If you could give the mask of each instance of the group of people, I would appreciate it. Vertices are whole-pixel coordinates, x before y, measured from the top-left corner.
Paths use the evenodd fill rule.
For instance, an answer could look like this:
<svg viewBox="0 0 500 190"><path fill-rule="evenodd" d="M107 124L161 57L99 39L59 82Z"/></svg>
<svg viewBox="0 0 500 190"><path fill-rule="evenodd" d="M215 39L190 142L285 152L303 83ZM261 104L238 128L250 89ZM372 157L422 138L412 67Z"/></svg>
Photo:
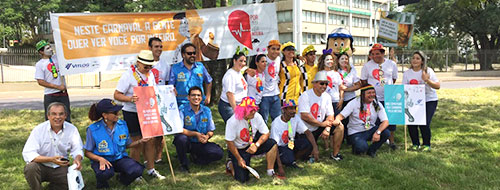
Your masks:
<svg viewBox="0 0 500 190"><path fill-rule="evenodd" d="M253 56L247 69L247 52L237 49L222 80L222 91L218 106L218 111L225 123L225 135L228 157L225 171L241 182L248 181L250 161L253 155L265 155L267 167L266 174L281 179L285 178L284 166L299 168L296 161L307 160L312 163L320 160L318 142L320 136L327 150L331 147L330 158L337 161L344 159L340 152L341 145L345 138L351 145L354 154L366 154L375 158L377 151L395 130L395 126L390 126L384 108L384 85L395 84L397 77L396 62L384 58L385 48L380 44L373 45L370 51L370 60L364 65L359 78L346 51L333 53L331 49L323 50L316 65L316 51L313 46L307 46L300 56L296 56L295 44L289 42L282 44L277 40L270 40L267 47L267 54L261 53ZM150 38L148 50L140 50L136 62L121 76L114 94L114 99L123 102L123 106L110 99L104 99L92 105L88 115L92 123L86 130L86 140L84 146L75 126L70 123L69 100L64 82L59 73L57 61L49 44L44 41L37 43L36 47L42 58L37 64L36 80L45 88L46 121L34 128L23 149L23 157L26 162L25 177L32 189L40 189L41 181L49 181L52 188L68 188L64 179L69 164L68 153L72 156L77 169L81 169L83 156L89 158L97 180L97 188L109 188L108 180L118 172L121 184L128 185L134 181L141 181L145 167L149 176L162 180L166 178L155 169L155 165L162 162L162 152L165 141L164 137L142 138L135 102L142 98L133 93L133 87L170 84L175 87L178 106L184 129L173 139L182 172L189 173L190 163L205 165L223 159L224 152L220 145L210 142L216 128L209 105L211 98L212 78L202 63L198 61L197 47L191 43L184 43L180 49L183 60L171 65L159 58L163 48L161 38ZM432 69L426 67L426 58L422 52L415 52L412 59L411 68L403 74L403 84L426 84L427 126L409 126L414 149L430 150L430 122L437 106L436 90L441 86ZM420 146L418 128L423 135L423 146ZM120 109L123 115L123 121L118 117ZM267 125L270 116L271 128ZM356 90L360 90L360 95L356 96ZM391 146L395 147L393 137ZM130 148L130 155L125 151Z"/></svg>

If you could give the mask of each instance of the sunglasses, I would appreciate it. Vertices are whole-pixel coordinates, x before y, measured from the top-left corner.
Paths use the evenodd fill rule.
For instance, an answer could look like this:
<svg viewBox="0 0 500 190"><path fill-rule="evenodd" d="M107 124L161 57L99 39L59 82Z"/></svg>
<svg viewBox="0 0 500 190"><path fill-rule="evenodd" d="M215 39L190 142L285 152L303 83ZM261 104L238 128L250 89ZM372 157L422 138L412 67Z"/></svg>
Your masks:
<svg viewBox="0 0 500 190"><path fill-rule="evenodd" d="M194 52L186 52L187 55L195 55L196 54L195 50Z"/></svg>
<svg viewBox="0 0 500 190"><path fill-rule="evenodd" d="M324 86L329 84L329 82L319 82L320 85Z"/></svg>

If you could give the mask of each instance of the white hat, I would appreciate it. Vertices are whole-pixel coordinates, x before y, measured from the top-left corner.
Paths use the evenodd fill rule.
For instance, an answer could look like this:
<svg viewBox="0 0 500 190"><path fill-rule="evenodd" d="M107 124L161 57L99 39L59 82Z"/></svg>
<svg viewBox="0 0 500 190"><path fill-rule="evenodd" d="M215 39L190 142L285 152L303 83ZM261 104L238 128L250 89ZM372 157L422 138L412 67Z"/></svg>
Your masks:
<svg viewBox="0 0 500 190"><path fill-rule="evenodd" d="M141 50L138 56L137 57L137 61L138 61L146 65L154 65L158 62L156 61L154 61L154 59L152 51L148 50Z"/></svg>
<svg viewBox="0 0 500 190"><path fill-rule="evenodd" d="M317 72L313 81L311 82L322 81L328 81L327 76L327 72L325 71L320 71L318 72Z"/></svg>

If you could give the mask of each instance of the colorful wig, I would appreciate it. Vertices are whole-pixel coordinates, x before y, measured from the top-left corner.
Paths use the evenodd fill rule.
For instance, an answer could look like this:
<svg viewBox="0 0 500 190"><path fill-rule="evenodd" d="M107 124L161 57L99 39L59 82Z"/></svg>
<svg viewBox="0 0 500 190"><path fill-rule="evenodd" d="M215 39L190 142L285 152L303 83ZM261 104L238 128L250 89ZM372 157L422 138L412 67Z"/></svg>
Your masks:
<svg viewBox="0 0 500 190"><path fill-rule="evenodd" d="M234 112L236 119L241 120L250 113L255 110L256 112L259 108L255 102L256 102L254 98L250 97L247 97L243 98L241 103L240 104L236 106L235 113Z"/></svg>

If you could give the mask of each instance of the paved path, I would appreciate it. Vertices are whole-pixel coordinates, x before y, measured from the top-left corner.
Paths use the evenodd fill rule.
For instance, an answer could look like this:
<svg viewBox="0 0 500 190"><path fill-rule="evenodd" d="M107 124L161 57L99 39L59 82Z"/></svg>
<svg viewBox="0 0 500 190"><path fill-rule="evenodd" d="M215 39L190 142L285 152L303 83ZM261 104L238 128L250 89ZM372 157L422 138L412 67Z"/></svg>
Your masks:
<svg viewBox="0 0 500 190"><path fill-rule="evenodd" d="M20 92L16 98L9 98L4 97L0 98L0 110L11 109L24 109L43 110L43 99L41 96L42 91L35 93L35 91L30 91L30 93ZM85 107L89 106L93 103L103 98L112 98L112 94L115 89L87 89L89 90L81 89L70 89L70 99L72 107ZM443 89L470 88L499 86L500 86L500 80L471 80L467 81L446 81L441 83L441 88ZM84 93L81 91L87 91L88 95L86 96L71 96L71 94L79 94Z"/></svg>

